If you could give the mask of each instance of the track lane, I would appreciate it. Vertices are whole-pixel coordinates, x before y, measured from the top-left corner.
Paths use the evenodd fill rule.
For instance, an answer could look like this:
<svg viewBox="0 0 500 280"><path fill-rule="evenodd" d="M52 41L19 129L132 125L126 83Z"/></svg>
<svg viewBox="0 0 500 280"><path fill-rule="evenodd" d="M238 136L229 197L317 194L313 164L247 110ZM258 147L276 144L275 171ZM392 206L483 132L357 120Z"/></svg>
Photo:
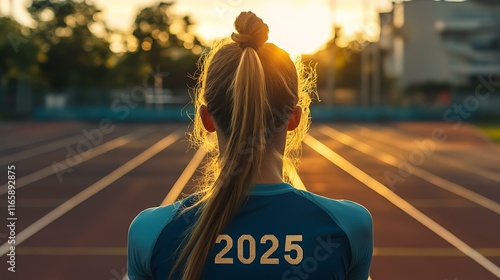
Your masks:
<svg viewBox="0 0 500 280"><path fill-rule="evenodd" d="M432 202L434 207L426 207L425 204L414 205L420 210L431 217L435 218L439 223L444 225L473 247L488 247L495 248L500 247L500 241L497 237L497 230L500 225L500 217L496 213L482 207L470 207L465 197L460 197L443 189L437 188L435 185L416 176L410 176L395 188L391 189L410 202L416 200ZM376 179L380 182L387 183L385 174L388 172L394 174L398 174L398 169L370 156L367 156L353 147L337 141L321 133L316 133L318 138L336 151L344 157L355 161L356 165ZM455 203L454 207L442 207L436 204L442 201ZM442 170L450 170L445 168L437 169L440 176ZM489 223L485 227L485 221ZM467 207L460 207L465 204ZM453 174L449 176L457 176Z"/></svg>
<svg viewBox="0 0 500 280"><path fill-rule="evenodd" d="M395 255L386 249L411 248L419 249L424 248L430 248L441 253L454 248L442 239L380 196L375 194L369 189L350 175L324 158L318 156L317 152L304 145L302 161L302 166L309 166L315 168L301 168L299 174L310 191L329 197L339 199L348 199L360 203L369 209L372 215L374 222L375 247L371 275L375 279L394 280L449 279L458 276L464 279L496 279L485 269L463 255L459 257L452 255L433 256L429 254L418 257L415 252L405 250L410 256ZM397 261L398 265L394 265Z"/></svg>
<svg viewBox="0 0 500 280"><path fill-rule="evenodd" d="M178 130L164 138L137 156L127 162L87 188L67 200L62 204L39 219L35 222L24 229L16 235L16 245L18 246L27 239L57 219L88 199L114 182L161 151L169 146L180 138L181 132ZM0 246L0 256L2 256L8 252L10 245L6 242Z"/></svg>
<svg viewBox="0 0 500 280"><path fill-rule="evenodd" d="M2 136L0 139L0 155L4 155L4 153L14 152L20 149L25 149L34 146L47 143L66 136L76 135L84 129L91 127L91 124L76 122L65 122L39 123L32 122L28 123L24 123L0 128L0 133Z"/></svg>
<svg viewBox="0 0 500 280"><path fill-rule="evenodd" d="M325 157L333 163L337 165L371 189L395 205L406 213L441 237L468 256L495 276L500 278L500 268L488 259L483 256L469 245L426 215L414 207L405 200L396 194L387 187L382 184L336 153L321 142L311 136L307 136L304 142L309 146Z"/></svg>
<svg viewBox="0 0 500 280"><path fill-rule="evenodd" d="M379 129L362 126L354 126L354 130L349 130L350 135L354 137L358 136L362 137L365 141L370 141L370 145L377 146L394 155L403 152L408 154L414 151L422 150L429 153L428 158L434 162L447 165L450 169L463 171L473 176L487 179L500 184L500 168L491 170L491 168L496 168L495 164L489 164L488 169L479 165L484 163L484 160L474 160L469 157L466 165L464 161L457 160L456 157L463 150L451 150L443 147L447 143L440 143L429 137L409 138L398 134L393 128L385 128ZM479 143L469 148L476 150L485 147ZM402 141L391 141L390 146L387 140L388 139L402 139ZM500 160L500 151L497 156ZM452 151L453 155L449 154Z"/></svg>
<svg viewBox="0 0 500 280"><path fill-rule="evenodd" d="M179 126L173 126L173 127L162 129L135 140L134 143L129 143L102 155L84 162L74 168L73 172L65 175L61 183L55 175L49 176L28 187L16 190L16 204L27 205L23 207L19 206L16 210L18 216L23 218L18 220L17 225L18 232L24 229L49 212L97 181L112 172L121 165L129 160L170 133L179 128ZM39 207L26 207L29 202L39 203ZM6 217L6 213L2 212L0 217Z"/></svg>
<svg viewBox="0 0 500 280"><path fill-rule="evenodd" d="M20 248L26 248L25 255L21 254L19 258L30 260L38 259L37 263L43 263L44 265L35 265L39 270L32 269L23 271L17 274L15 279L32 279L38 275L45 275L44 271L52 271L50 279L109 279L123 273L124 255L110 256L109 252L101 255L94 251L87 255L72 253L64 259L60 253L45 257L40 260L40 248L46 253L55 247L63 248L75 247L80 248L94 245L100 248L126 244L126 233L132 218L145 208L159 203L158 196L162 197L169 186L169 179L178 176L176 169L178 165L183 163L187 149L185 142L177 142L172 145L179 150L181 157L177 158L172 156L172 150L166 149L159 153L165 153L160 161L154 157L140 165L125 176L118 179L103 190L90 197L81 204L46 226L22 244ZM151 149L150 140L130 145L119 152L129 156L137 151ZM170 172L165 164L165 154L173 160L178 159ZM75 274L75 271L81 271L81 262L92 268L81 274ZM145 180L144 174L152 175L150 180ZM62 267L56 261L62 261L66 266ZM49 249L42 249L49 244ZM38 253L33 254L33 249ZM157 179L160 174L161 180ZM156 200L155 204L150 202ZM113 226L109 226L111 221Z"/></svg>
<svg viewBox="0 0 500 280"><path fill-rule="evenodd" d="M159 205L178 177L195 151L189 149L186 141L178 141L117 181L82 205L39 233L38 240L27 241L26 245L34 247L47 244L56 247L64 247L76 244L99 248L113 246L119 246L122 254L114 257L111 262L109 255L95 256L95 251L88 256L74 257L76 259L80 259L93 267L93 275L103 275L113 279L121 280L126 272L126 255L125 250L128 227L133 218L142 210ZM43 242L57 232L59 228L63 227L75 219L79 219L85 222L73 230L76 235L71 235L57 242ZM59 272L61 279L86 279L82 276L75 277L74 271L78 270L78 264L74 262L69 264L63 271ZM93 230L96 225L102 225L107 230L97 232ZM47 259L47 265L54 266L53 262ZM88 220L87 216L94 216L96 219ZM112 227L107 226L110 221L114 221ZM192 187L194 183L190 181L187 187ZM54 256L50 258L58 260L59 256ZM108 203L113 200L113 204Z"/></svg>
<svg viewBox="0 0 500 280"><path fill-rule="evenodd" d="M27 175L21 177L17 177L16 186L16 190L43 179L52 175L56 175L61 182L65 173L71 173L77 166L86 161L99 156L110 151L132 142L137 139L150 133L154 130L152 127L145 127L109 141L95 147L93 147L89 144L90 149L82 150L81 152L72 154L64 160L54 162L50 165ZM7 190L7 184L0 186L0 195L6 194Z"/></svg>
<svg viewBox="0 0 500 280"><path fill-rule="evenodd" d="M122 279L125 274L125 261L126 231L132 218L143 209L160 203L171 186L192 157L195 151L187 150L187 142L178 142L146 162L52 223L19 246L19 252L26 249L19 257L20 264L28 266L31 273L14 279L32 279L51 271L51 279ZM347 198L361 203L369 208L375 220L375 254L372 272L373 279L451 279L493 279L490 273L466 257L457 255L448 244L378 196L374 195L355 179L308 148L304 147L303 165L299 172L309 190L333 198ZM447 226L456 226L458 231L462 231L487 245L476 249L498 265L500 259L489 241L493 231L484 236L477 232L464 231L464 225L480 230L482 221L469 214L462 199L430 186L418 178L408 178L404 186L398 186L397 193L409 200L420 201L421 205L436 205L436 198L449 202L447 210L452 214L456 209L465 213L448 218L442 207L421 207L421 211L436 210L436 214L425 212L441 224ZM135 141L123 149L119 149L80 165L81 169L68 177L74 177L72 183L66 180L68 190L89 183L91 177L110 171L109 162L121 162L130 157L129 150L144 149L148 141ZM376 178L381 170L392 170L385 166L340 143L325 138L325 144L353 157L352 162ZM67 197L69 190L57 191L60 187L48 192L45 199L37 201L43 192L33 193L31 188L20 189L26 197L26 204L57 204ZM183 192L190 192L195 183L190 180ZM402 256L398 248L410 256ZM491 219L480 214L487 222ZM314 126L311 132L318 134ZM46 181L46 187L50 187L50 182ZM451 220L449 225L445 224L447 220ZM35 210L40 208L26 207ZM433 197L427 196L428 191Z"/></svg>
<svg viewBox="0 0 500 280"><path fill-rule="evenodd" d="M389 139L398 139L408 147L413 150L415 139L424 139L428 138L432 139L432 130L439 130L443 132L446 138L445 142L436 142L437 146L437 151L444 156L455 159L456 161L465 162L471 161L479 168L493 172L498 172L498 168L494 168L500 165L500 145L492 142L486 139L483 134L477 131L478 129L468 124L455 128L449 124L437 123L420 124L422 123L406 124L394 123L392 124L360 124L359 126L369 130L387 133ZM356 132L354 128L350 131Z"/></svg>
<svg viewBox="0 0 500 280"><path fill-rule="evenodd" d="M389 165L400 168L397 173L390 173L393 175L388 177L388 173L384 173L385 178L384 182L389 184L389 187L393 188L393 182L396 181L404 182L406 179L399 175L402 171L400 166L404 166L405 162L404 161L364 143L334 129L326 126L322 126L318 129L324 134L327 135L331 138L341 142L343 144L353 148L360 152L373 157ZM478 204L500 215L500 204L491 199L462 186L452 182L442 177L428 171L416 165L414 165L407 168L410 175L417 176L436 186L446 190ZM391 178L389 183L387 178Z"/></svg>

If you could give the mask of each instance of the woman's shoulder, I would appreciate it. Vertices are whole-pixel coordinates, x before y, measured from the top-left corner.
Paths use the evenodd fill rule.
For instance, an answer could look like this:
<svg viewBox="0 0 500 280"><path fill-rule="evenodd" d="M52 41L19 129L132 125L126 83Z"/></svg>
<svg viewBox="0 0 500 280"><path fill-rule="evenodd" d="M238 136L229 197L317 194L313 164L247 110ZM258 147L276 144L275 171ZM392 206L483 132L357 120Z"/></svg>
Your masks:
<svg viewBox="0 0 500 280"><path fill-rule="evenodd" d="M153 207L146 209L140 212L133 220L130 225L129 230L129 238L131 241L144 242L153 242L157 235L172 219L175 215L178 208L175 204L165 205L166 206Z"/></svg>
<svg viewBox="0 0 500 280"><path fill-rule="evenodd" d="M167 224L171 222L181 208L185 206L186 202L189 198L187 198L167 205L155 207L148 208L140 212L133 220L130 225L129 230L129 238L134 238L134 235L138 237L142 240L147 240L146 236L150 236L153 240L159 233Z"/></svg>
<svg viewBox="0 0 500 280"><path fill-rule="evenodd" d="M154 247L162 231L173 219L182 208L189 204L188 198L187 198L168 205L148 208L140 212L133 220L130 225L128 233L128 263L129 277L134 276L130 279L152 279L150 261L153 253Z"/></svg>
<svg viewBox="0 0 500 280"><path fill-rule="evenodd" d="M152 223L156 223L159 220L170 220L174 216L176 212L179 207L175 203L167 205L161 206L148 208L140 212L134 219L131 224L131 226L135 226L142 225L140 226L148 225Z"/></svg>

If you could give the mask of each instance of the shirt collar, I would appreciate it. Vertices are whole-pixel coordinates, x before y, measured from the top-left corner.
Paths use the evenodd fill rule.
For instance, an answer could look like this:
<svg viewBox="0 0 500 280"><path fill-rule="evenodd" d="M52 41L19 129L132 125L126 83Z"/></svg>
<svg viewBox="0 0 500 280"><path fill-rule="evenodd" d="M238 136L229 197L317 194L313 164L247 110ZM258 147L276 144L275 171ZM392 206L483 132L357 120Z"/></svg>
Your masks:
<svg viewBox="0 0 500 280"><path fill-rule="evenodd" d="M292 191L297 190L296 188L289 184L284 182L280 183L270 184L254 184L251 192L250 195L271 195L284 193Z"/></svg>

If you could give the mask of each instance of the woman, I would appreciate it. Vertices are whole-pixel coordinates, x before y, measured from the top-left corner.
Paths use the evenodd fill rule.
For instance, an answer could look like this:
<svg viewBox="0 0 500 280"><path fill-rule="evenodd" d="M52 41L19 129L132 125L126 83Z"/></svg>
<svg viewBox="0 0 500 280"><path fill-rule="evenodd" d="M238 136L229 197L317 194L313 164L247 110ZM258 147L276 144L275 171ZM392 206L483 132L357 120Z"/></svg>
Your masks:
<svg viewBox="0 0 500 280"><path fill-rule="evenodd" d="M195 194L171 205L147 209L139 214L129 227L128 272L130 280L143 279L367 279L372 255L372 223L370 213L359 204L343 200L333 200L296 189L289 184L295 173L302 139L307 131L310 99L309 94L313 89L314 77L303 75L300 67L296 67L287 53L273 44L267 43L269 27L252 12L242 12L235 20L236 32L230 38L235 42L225 42L213 48L211 53L206 57L195 100L196 115L191 140L198 147L203 146L210 151L201 184L202 188Z"/></svg>

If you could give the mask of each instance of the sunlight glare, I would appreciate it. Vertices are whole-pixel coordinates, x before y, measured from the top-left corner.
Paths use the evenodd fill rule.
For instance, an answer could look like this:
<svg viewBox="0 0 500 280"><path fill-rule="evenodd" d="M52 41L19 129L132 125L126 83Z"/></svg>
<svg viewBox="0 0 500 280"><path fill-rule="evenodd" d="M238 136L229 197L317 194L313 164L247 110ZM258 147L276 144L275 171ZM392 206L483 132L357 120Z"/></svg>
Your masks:
<svg viewBox="0 0 500 280"><path fill-rule="evenodd" d="M282 48L291 54L310 54L319 50L332 36L332 27L330 15L330 11L323 6L313 2L309 2L299 8L292 5L268 5L265 11L260 12L262 17L269 26L270 32L268 41L273 43ZM276 16L278 14L281 16Z"/></svg>

